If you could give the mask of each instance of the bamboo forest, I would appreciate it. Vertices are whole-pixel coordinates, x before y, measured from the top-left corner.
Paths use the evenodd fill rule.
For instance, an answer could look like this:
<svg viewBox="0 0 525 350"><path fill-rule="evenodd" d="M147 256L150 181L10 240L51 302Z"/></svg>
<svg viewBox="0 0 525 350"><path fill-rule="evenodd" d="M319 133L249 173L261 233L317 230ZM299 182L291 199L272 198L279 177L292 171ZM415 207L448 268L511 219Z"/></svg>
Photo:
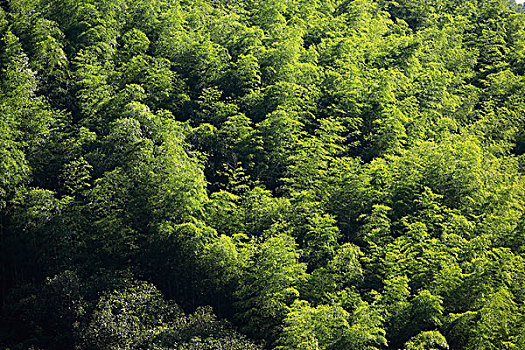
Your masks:
<svg viewBox="0 0 525 350"><path fill-rule="evenodd" d="M525 350L525 7L510 0L0 0L0 349L19 350L515 350Z"/></svg>

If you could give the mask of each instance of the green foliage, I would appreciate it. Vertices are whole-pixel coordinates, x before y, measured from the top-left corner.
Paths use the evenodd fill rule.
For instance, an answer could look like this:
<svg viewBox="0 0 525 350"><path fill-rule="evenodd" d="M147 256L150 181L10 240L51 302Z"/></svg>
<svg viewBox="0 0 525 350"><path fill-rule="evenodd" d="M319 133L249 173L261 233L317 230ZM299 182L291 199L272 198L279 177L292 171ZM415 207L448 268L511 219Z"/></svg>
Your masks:
<svg viewBox="0 0 525 350"><path fill-rule="evenodd" d="M155 0L0 0L0 305L0 349L260 349L235 328L272 349L525 349L525 185L525 19L522 6L508 0L328 0L209 0L187 1Z"/></svg>
<svg viewBox="0 0 525 350"><path fill-rule="evenodd" d="M359 305L352 315L339 305L320 305L313 309L306 301L296 301L284 322L285 326L280 341L283 345L276 349L303 349L307 350L322 349L378 349L382 346L386 346L386 340L384 336L384 330L380 328L381 320L377 317L366 303Z"/></svg>
<svg viewBox="0 0 525 350"><path fill-rule="evenodd" d="M408 342L405 345L404 349L409 350L415 350L419 349L424 350L437 350L441 349L445 350L449 349L449 347L444 336L437 331L430 331L428 332L423 332L414 337Z"/></svg>
<svg viewBox="0 0 525 350"><path fill-rule="evenodd" d="M245 276L241 282L237 295L240 300L237 305L241 311L241 317L246 323L245 329L261 337L267 337L271 340L275 339L280 323L288 311L292 303L300 297L296 286L305 278L306 265L298 261L299 255L293 238L283 233L278 234L255 246L247 252L251 259L247 262Z"/></svg>
<svg viewBox="0 0 525 350"><path fill-rule="evenodd" d="M173 310L165 303L157 290L152 286L144 283L132 286L121 291L115 291L100 298L84 335L85 347L92 349L129 349L142 347L152 337L162 330L163 325L169 315L178 313L178 309Z"/></svg>

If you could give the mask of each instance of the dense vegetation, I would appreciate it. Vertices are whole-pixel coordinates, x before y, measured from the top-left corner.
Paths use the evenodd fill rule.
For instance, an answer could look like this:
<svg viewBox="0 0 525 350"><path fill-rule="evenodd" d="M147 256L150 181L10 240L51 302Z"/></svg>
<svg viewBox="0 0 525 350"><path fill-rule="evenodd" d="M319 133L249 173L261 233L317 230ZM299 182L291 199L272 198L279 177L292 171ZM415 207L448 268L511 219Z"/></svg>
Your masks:
<svg viewBox="0 0 525 350"><path fill-rule="evenodd" d="M525 349L525 17L522 6L503 0L5 0L0 2L0 305L0 346L12 349L367 349L444 350Z"/></svg>

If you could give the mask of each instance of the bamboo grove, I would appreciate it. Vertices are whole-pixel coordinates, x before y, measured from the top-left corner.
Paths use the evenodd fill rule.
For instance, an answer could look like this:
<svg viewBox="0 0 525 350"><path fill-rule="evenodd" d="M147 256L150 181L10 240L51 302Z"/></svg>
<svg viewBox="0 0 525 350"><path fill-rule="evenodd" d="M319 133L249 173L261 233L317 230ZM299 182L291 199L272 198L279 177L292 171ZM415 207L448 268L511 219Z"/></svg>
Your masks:
<svg viewBox="0 0 525 350"><path fill-rule="evenodd" d="M11 349L106 349L446 350L525 349L525 19L522 6L506 0L0 0L0 335L0 347Z"/></svg>

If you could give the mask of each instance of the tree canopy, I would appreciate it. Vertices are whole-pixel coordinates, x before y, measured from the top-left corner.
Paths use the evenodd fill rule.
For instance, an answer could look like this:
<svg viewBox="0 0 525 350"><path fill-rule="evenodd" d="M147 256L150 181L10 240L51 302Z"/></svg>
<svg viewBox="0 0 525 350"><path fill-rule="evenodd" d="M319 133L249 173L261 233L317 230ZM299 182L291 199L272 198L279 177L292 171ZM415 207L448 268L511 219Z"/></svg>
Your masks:
<svg viewBox="0 0 525 350"><path fill-rule="evenodd" d="M145 349L460 350L525 349L525 22L524 7L513 0L241 0L3 0L0 9L0 347L8 349Z"/></svg>

